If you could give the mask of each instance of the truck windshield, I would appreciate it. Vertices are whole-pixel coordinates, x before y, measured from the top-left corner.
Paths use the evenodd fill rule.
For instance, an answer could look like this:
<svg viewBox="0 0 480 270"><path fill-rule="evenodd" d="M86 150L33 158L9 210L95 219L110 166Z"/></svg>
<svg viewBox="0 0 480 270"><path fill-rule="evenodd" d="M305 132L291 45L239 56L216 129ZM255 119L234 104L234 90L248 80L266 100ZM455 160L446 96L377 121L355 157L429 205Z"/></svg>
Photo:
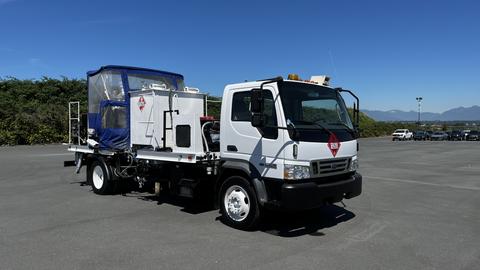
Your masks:
<svg viewBox="0 0 480 270"><path fill-rule="evenodd" d="M285 114L285 118L288 123L292 123L300 132L300 140L319 142L327 141L329 133L328 130L334 132L340 140L350 140L354 138L353 126L344 102L341 96L336 90L318 85L287 81L278 82L280 96Z"/></svg>

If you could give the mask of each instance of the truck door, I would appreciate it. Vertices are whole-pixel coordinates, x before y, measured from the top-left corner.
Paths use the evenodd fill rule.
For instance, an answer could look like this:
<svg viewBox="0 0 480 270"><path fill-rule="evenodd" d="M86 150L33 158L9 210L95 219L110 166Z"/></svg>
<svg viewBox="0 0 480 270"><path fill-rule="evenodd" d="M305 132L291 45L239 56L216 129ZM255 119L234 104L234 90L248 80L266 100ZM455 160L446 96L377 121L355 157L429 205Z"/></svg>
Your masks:
<svg viewBox="0 0 480 270"><path fill-rule="evenodd" d="M117 101L105 100L100 103L101 124L101 128L99 134L100 144L102 148L122 150L128 147L129 130L127 124L127 112L128 108L126 103Z"/></svg>
<svg viewBox="0 0 480 270"><path fill-rule="evenodd" d="M231 121L225 121L230 124L230 128L222 128L221 137L222 157L238 160L247 161L256 168L263 177L283 178L282 166L283 156L283 132L280 132L277 128L267 127L259 129L251 125L250 100L250 89L239 89L234 91L230 98L230 102L231 106L226 110L228 115L221 117L229 117ZM272 87L266 86L263 94L265 102L264 110L266 125L271 126L280 126L281 115L279 112L280 104L278 96L274 94Z"/></svg>
<svg viewBox="0 0 480 270"><path fill-rule="evenodd" d="M125 91L124 82L125 77L120 70L105 70L88 77L89 121L88 125L90 129L95 130L95 137L97 137L101 149L118 150L122 150L127 148L129 143L128 114L129 116L128 99L125 98L127 94Z"/></svg>

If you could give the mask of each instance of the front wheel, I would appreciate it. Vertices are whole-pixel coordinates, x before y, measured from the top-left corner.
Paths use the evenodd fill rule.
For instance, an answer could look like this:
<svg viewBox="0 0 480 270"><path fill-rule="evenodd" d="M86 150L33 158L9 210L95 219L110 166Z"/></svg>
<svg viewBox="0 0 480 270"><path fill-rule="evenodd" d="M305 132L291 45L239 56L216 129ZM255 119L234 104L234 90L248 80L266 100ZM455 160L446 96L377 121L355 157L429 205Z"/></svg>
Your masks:
<svg viewBox="0 0 480 270"><path fill-rule="evenodd" d="M222 216L222 220L228 225L235 228L243 230L248 230L253 229L258 222L260 217L260 211L255 192L251 185L245 178L238 176L231 176L222 185L220 189L219 198L220 211Z"/></svg>

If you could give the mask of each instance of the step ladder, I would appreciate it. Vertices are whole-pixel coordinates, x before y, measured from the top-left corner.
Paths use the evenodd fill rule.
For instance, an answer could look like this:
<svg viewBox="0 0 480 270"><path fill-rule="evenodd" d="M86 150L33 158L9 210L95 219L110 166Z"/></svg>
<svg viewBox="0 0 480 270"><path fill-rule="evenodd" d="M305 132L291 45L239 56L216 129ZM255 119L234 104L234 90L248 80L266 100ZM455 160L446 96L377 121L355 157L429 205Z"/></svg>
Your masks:
<svg viewBox="0 0 480 270"><path fill-rule="evenodd" d="M69 107L69 131L68 144L76 144L81 145L80 126L81 117L80 112L80 104L79 100L74 102L69 102L68 109Z"/></svg>

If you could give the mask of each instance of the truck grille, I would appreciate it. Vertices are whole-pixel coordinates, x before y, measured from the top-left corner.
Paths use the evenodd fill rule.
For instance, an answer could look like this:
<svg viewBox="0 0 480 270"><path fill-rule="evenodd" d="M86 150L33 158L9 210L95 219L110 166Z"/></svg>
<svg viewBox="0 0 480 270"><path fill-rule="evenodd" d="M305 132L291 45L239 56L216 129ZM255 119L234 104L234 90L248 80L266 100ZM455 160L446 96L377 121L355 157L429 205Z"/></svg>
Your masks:
<svg viewBox="0 0 480 270"><path fill-rule="evenodd" d="M312 174L313 177L321 177L340 174L345 172L348 170L350 163L350 158L340 158L336 159L333 159L313 161L311 162Z"/></svg>

